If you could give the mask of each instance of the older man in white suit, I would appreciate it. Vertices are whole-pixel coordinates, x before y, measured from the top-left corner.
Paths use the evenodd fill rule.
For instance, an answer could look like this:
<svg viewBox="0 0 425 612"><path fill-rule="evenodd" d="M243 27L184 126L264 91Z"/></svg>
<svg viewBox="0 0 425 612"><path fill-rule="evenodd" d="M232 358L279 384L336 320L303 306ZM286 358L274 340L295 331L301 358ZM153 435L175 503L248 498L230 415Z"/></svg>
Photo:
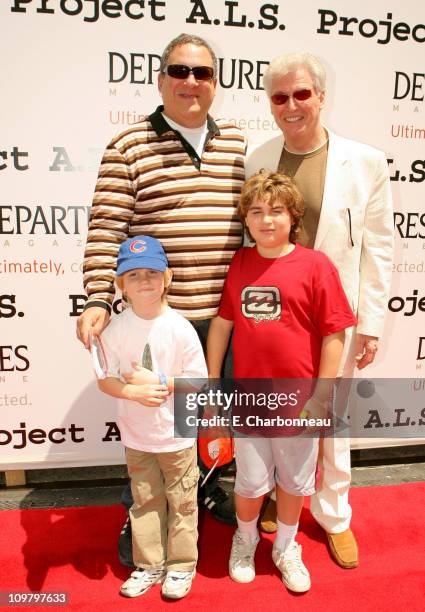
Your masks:
<svg viewBox="0 0 425 612"><path fill-rule="evenodd" d="M358 319L358 326L347 333L341 373L350 377L355 364L361 369L373 362L383 328L391 277L393 246L393 218L388 167L384 153L367 145L337 136L322 125L320 115L325 99L325 70L316 57L306 53L282 55L272 61L264 76L264 87L270 100L273 116L282 133L249 153L246 168L248 177L261 168L278 170L293 177L304 197L306 204L303 232L299 240L302 245L324 251L337 267L349 301ZM311 501L311 512L327 534L331 552L338 564L345 568L356 567L359 563L357 542L350 528L351 508L347 497L351 478L350 457L350 439L346 437L328 437L323 440L320 457L321 476L318 489Z"/></svg>

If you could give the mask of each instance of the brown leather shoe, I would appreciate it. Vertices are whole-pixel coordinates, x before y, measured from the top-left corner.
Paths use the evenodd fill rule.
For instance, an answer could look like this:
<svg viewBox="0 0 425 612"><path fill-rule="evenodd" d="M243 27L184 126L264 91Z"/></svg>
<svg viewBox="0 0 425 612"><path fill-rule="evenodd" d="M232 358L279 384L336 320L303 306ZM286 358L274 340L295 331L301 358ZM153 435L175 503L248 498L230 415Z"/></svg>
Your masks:
<svg viewBox="0 0 425 612"><path fill-rule="evenodd" d="M356 568L359 564L359 559L357 542L350 528L340 533L334 534L327 533L327 536L332 556L338 565L345 569Z"/></svg>
<svg viewBox="0 0 425 612"><path fill-rule="evenodd" d="M267 497L263 503L262 508L260 513L259 524L260 531L267 533L275 533L277 530L277 514L276 501L270 498L271 497Z"/></svg>

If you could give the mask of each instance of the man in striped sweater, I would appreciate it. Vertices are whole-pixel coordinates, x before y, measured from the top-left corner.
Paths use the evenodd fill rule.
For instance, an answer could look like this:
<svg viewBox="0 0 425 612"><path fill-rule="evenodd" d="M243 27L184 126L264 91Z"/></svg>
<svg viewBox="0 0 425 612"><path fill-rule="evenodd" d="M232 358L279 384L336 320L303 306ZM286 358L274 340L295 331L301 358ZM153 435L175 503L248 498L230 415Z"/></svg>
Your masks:
<svg viewBox="0 0 425 612"><path fill-rule="evenodd" d="M91 211L84 261L84 285L88 297L84 311L78 320L77 336L89 349L89 332L98 335L108 323L115 292L114 283L117 255L121 242L136 235L152 235L163 243L173 274L173 281L167 296L168 304L192 322L204 346L210 321L216 315L227 270L234 253L242 243L242 227L236 215L236 209L244 175L245 138L238 128L226 121L214 121L208 113L216 92L217 58L208 43L196 36L182 34L169 43L162 55L158 83L163 105L134 125L115 136L106 149L101 163ZM228 522L234 522L233 500L210 478L204 502L216 518Z"/></svg>

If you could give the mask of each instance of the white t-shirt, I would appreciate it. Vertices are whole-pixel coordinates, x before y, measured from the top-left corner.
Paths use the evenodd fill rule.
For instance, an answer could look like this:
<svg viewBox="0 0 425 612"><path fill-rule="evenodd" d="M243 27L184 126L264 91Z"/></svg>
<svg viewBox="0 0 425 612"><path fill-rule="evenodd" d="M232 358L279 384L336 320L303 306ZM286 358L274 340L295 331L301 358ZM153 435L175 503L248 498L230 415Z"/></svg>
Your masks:
<svg viewBox="0 0 425 612"><path fill-rule="evenodd" d="M130 307L118 315L112 318L111 322L101 335L107 361L107 375L118 378L124 382L120 374L133 371L132 362L141 363L146 344L149 343L152 360L152 370L157 373L162 373L168 376L188 378L207 378L207 370L202 347L196 332L192 325L180 315L169 307L159 317L149 320L138 317ZM127 447L148 452L169 452L191 447L194 442L193 438L174 438L174 399L172 394L158 407L148 407L134 401L119 399L118 424L123 444Z"/></svg>
<svg viewBox="0 0 425 612"><path fill-rule="evenodd" d="M172 128L180 133L186 141L190 143L190 144L196 152L199 158L201 159L204 148L205 141L207 136L208 132L207 122L203 125L197 128L188 128L180 125L172 120L166 115L163 112L163 117Z"/></svg>

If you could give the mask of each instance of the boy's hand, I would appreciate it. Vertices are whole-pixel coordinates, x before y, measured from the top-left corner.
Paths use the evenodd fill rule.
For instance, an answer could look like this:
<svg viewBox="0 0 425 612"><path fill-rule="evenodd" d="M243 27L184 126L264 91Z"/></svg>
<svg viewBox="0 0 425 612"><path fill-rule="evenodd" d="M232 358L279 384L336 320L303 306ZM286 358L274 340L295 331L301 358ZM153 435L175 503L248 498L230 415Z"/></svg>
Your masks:
<svg viewBox="0 0 425 612"><path fill-rule="evenodd" d="M145 406L152 407L158 407L164 402L169 395L168 389L165 385L155 384L142 384L140 385L131 385L128 395L129 399L136 401Z"/></svg>
<svg viewBox="0 0 425 612"><path fill-rule="evenodd" d="M313 419L317 422L318 419L324 420L328 418L332 418L331 404L326 401L322 401L318 400L312 396L306 403L300 413L298 418ZM305 430L311 433L315 432L319 432L323 430L323 426L311 425L307 425ZM331 428L334 424L331 419Z"/></svg>
<svg viewBox="0 0 425 612"><path fill-rule="evenodd" d="M226 438L230 437L229 415L223 418L219 416L216 409L210 411L208 407L206 407L202 416L202 420L207 420L210 424L204 425L201 423L198 428L198 438L216 439L221 438Z"/></svg>
<svg viewBox="0 0 425 612"><path fill-rule="evenodd" d="M312 396L306 403L300 413L300 418L315 419L325 419L328 413L327 408L327 402L322 402L317 400Z"/></svg>
<svg viewBox="0 0 425 612"><path fill-rule="evenodd" d="M135 369L131 372L121 374L126 382L133 385L153 385L158 384L158 375L136 362L132 362L131 366Z"/></svg>

